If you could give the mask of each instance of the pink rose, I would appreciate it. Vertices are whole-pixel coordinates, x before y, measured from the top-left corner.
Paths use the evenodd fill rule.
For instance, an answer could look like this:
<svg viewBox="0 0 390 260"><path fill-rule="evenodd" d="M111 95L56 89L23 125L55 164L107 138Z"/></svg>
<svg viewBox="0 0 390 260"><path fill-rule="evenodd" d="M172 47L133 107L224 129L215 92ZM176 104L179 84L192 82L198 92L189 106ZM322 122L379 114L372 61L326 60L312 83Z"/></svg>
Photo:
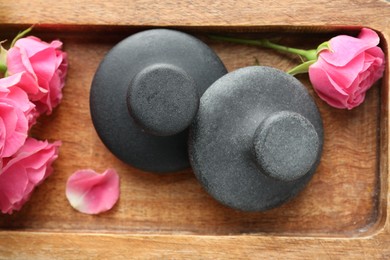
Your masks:
<svg viewBox="0 0 390 260"><path fill-rule="evenodd" d="M19 151L11 157L1 159L3 168L0 172L0 209L4 214L6 213L10 214L15 210L20 210L24 203L28 201L35 187L37 186L51 174L53 170L52 165L53 161L58 157L58 149L61 144L62 143L58 141L51 144L46 141L39 141L29 137Z"/></svg>
<svg viewBox="0 0 390 260"><path fill-rule="evenodd" d="M7 65L8 73L11 75L21 72L27 72L37 81L41 91L38 95L29 95L30 98L36 106L39 113L51 114L53 108L58 105L62 98L62 88L64 87L68 64L67 59L67 54L61 50L63 43L57 40L47 43L33 36L28 37L19 39L11 49L7 52Z"/></svg>
<svg viewBox="0 0 390 260"><path fill-rule="evenodd" d="M374 31L364 28L357 38L343 35L332 38L329 42L329 48L321 51L317 61L309 67L309 74L310 80L315 90L320 97L330 105L337 108L344 108L351 109L361 104L364 100L366 91L383 75L384 69L384 52L377 46L379 43L379 37Z"/></svg>
<svg viewBox="0 0 390 260"><path fill-rule="evenodd" d="M36 84L34 86L34 81L28 74L20 73L12 76L0 79L0 158L11 156L23 145L27 137L28 131L31 125L35 122L37 114L35 112L35 105L29 101L26 91L29 93L38 93L38 88Z"/></svg>

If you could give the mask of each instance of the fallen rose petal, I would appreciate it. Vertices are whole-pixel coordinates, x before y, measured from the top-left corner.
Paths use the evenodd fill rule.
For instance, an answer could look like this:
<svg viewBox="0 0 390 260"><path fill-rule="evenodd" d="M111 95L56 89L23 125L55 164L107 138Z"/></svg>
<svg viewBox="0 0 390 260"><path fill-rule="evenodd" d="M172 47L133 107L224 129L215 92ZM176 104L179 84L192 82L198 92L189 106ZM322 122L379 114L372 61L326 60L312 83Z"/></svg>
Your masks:
<svg viewBox="0 0 390 260"><path fill-rule="evenodd" d="M77 171L69 177L66 186L66 196L72 207L83 213L90 214L98 214L110 210L116 203L119 197L119 177L117 173L114 169L107 169L103 174L99 174L94 171L89 169Z"/></svg>

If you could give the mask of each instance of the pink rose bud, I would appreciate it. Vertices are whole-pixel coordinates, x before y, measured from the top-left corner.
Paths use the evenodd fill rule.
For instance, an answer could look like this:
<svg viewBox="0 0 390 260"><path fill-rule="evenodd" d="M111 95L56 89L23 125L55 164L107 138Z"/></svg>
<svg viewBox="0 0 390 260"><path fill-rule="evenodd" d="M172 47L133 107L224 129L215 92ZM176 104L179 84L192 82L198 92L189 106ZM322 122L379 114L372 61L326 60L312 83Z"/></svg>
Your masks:
<svg viewBox="0 0 390 260"><path fill-rule="evenodd" d="M38 86L34 84L34 80L27 74L19 73L12 76L0 79L0 158L11 156L23 145L27 137L28 131L30 127L35 121L37 116L34 104L29 101L26 91L29 93L36 93L38 90Z"/></svg>
<svg viewBox="0 0 390 260"><path fill-rule="evenodd" d="M329 42L329 49L323 49L320 53L317 61L309 67L309 76L312 84L319 97L333 107L351 109L361 104L364 100L366 92L375 82L383 76L385 65L383 51L377 46L380 40L377 34L372 30L363 28L358 38L343 35L332 38Z"/></svg>
<svg viewBox="0 0 390 260"><path fill-rule="evenodd" d="M57 141L53 143L49 143L46 141L39 141L29 137L24 144L12 157L0 159L3 167L0 171L0 210L4 213L12 214L13 211L18 210L28 201L35 187L42 183L53 171L52 164L54 160L58 157L58 150L61 142Z"/></svg>
<svg viewBox="0 0 390 260"><path fill-rule="evenodd" d="M66 196L72 207L83 213L90 214L98 214L110 210L116 203L119 197L119 177L116 171L112 169L108 169L103 174L99 174L92 170L86 169L88 170L80 170L71 175L68 180L66 186Z"/></svg>
<svg viewBox="0 0 390 260"><path fill-rule="evenodd" d="M39 113L51 114L52 110L59 104L62 98L62 88L64 87L68 64L67 60L67 56L65 52L61 51L62 43L58 40L47 43L33 36L19 39L11 49L7 52L7 65L8 73L11 75L21 72L27 72L37 81L40 88L40 93L36 94L30 94L29 97L35 104Z"/></svg>

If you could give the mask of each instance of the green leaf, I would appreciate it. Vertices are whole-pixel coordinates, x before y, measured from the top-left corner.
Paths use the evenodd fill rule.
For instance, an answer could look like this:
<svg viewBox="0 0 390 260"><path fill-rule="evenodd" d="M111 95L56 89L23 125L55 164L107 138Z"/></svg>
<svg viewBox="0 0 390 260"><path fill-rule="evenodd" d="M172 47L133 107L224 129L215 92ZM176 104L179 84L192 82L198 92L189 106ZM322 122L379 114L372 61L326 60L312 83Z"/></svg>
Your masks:
<svg viewBox="0 0 390 260"><path fill-rule="evenodd" d="M325 41L327 42L324 42L318 46L316 52L318 56L320 52L324 50L330 50L329 41Z"/></svg>
<svg viewBox="0 0 390 260"><path fill-rule="evenodd" d="M307 73L310 66L316 62L316 60L310 60L308 61L303 63L299 65L287 72L289 74L294 76L295 75L303 73Z"/></svg>

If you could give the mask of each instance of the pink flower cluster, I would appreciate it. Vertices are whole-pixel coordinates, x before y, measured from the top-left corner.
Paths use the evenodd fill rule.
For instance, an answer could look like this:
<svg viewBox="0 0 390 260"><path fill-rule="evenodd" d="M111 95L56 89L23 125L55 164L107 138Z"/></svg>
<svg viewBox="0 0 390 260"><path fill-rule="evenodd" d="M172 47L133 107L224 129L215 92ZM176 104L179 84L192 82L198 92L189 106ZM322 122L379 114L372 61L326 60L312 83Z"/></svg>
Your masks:
<svg viewBox="0 0 390 260"><path fill-rule="evenodd" d="M52 163L58 156L58 150L61 142L50 143L46 141L39 141L28 136L28 132L35 123L38 117L43 114L49 115L61 100L68 65L66 53L61 50L62 44L59 40L47 43L35 37L20 38L8 51L6 58L7 76L0 79L0 212L11 214L14 210L19 210L30 197L35 187L45 180L52 172Z"/></svg>

